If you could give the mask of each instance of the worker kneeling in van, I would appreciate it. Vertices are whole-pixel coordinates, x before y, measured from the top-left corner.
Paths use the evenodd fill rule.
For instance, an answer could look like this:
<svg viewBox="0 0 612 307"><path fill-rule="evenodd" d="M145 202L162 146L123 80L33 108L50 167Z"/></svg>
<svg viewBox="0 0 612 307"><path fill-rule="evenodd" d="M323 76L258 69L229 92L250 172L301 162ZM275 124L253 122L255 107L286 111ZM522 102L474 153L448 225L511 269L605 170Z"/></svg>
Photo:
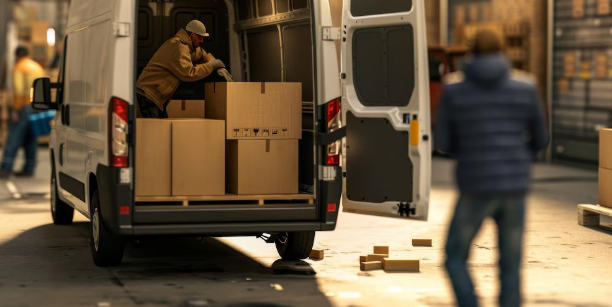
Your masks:
<svg viewBox="0 0 612 307"><path fill-rule="evenodd" d="M187 24L186 29L181 29L176 35L164 43L151 59L136 82L138 106L142 117L147 118L168 118L165 108L182 81L189 82L199 81L207 77L217 69L225 67L222 61L216 59L207 63L197 64L203 62L205 53L200 47L204 37L209 36L203 23L197 20L193 20Z"/></svg>

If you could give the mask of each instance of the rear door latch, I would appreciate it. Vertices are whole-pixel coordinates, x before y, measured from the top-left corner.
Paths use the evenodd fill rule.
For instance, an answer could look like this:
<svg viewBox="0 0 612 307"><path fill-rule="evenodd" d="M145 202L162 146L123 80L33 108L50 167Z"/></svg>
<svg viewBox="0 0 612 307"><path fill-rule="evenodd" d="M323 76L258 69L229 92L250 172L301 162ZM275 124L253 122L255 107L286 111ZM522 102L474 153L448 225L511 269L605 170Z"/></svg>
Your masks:
<svg viewBox="0 0 612 307"><path fill-rule="evenodd" d="M117 37L129 37L130 35L130 24L125 22L114 22L113 25L113 34Z"/></svg>
<svg viewBox="0 0 612 307"><path fill-rule="evenodd" d="M322 29L323 31L322 35L323 33L322 39L325 41L331 41L340 40L341 38L341 31L339 27L323 27Z"/></svg>

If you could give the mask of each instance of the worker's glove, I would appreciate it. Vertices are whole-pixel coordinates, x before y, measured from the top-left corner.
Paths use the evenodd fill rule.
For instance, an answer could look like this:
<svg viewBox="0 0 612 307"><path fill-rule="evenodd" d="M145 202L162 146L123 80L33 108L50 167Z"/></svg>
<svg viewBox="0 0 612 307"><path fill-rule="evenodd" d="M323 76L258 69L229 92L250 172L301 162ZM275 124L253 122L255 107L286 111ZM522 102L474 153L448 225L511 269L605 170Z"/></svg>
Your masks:
<svg viewBox="0 0 612 307"><path fill-rule="evenodd" d="M215 70L225 67L224 63L220 60L219 59L215 59L209 62L209 63L212 67Z"/></svg>

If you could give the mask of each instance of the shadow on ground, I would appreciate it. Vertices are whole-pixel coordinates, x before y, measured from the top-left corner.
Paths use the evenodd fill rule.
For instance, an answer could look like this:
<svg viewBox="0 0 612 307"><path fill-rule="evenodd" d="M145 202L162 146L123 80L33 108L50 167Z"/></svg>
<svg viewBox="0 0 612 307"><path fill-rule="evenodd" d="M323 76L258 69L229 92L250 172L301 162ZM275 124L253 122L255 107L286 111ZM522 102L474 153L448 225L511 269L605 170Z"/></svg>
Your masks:
<svg viewBox="0 0 612 307"><path fill-rule="evenodd" d="M56 306L60 304L67 306L80 305L94 306L101 302L107 302L114 306L231 306L242 307L331 306L326 296L320 291L315 276L304 273L304 262L298 265L302 271L283 270L282 274L275 274L275 270L260 263L218 240L207 238L199 242L192 238L170 238L148 239L127 243L123 266L112 268L96 268L91 259L88 237L89 223L77 223L68 226L46 225L23 231L12 239L0 244L0 297L12 306Z"/></svg>

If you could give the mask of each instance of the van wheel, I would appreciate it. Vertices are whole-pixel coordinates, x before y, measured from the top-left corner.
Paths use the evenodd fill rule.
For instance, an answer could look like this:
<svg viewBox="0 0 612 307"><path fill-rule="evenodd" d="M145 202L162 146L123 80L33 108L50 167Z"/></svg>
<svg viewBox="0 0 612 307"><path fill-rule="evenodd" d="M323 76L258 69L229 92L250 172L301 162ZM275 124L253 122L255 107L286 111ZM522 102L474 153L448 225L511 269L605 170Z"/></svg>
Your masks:
<svg viewBox="0 0 612 307"><path fill-rule="evenodd" d="M276 247L278 252L280 256L283 260L288 260L295 261L305 259L309 257L313 247L315 235L315 232L291 232L284 235L275 240Z"/></svg>
<svg viewBox="0 0 612 307"><path fill-rule="evenodd" d="M60 199L58 193L56 174L54 170L52 170L50 192L51 190L50 203L51 211L53 223L57 225L67 225L73 223L74 212L74 208Z"/></svg>
<svg viewBox="0 0 612 307"><path fill-rule="evenodd" d="M100 267L117 266L121 264L124 251L125 243L124 239L119 235L112 233L105 225L103 218L100 213L99 198L98 191L94 191L91 201L92 214L90 223L91 227L90 244L93 258L95 265Z"/></svg>

